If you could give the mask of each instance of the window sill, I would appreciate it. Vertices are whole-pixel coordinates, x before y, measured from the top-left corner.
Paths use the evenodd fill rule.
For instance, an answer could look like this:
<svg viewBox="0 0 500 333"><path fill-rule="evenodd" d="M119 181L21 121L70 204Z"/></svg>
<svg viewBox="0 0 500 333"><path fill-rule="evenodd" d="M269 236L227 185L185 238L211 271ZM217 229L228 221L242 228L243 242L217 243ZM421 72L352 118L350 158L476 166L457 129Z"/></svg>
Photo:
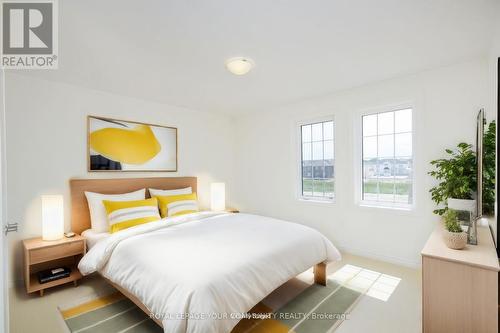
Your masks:
<svg viewBox="0 0 500 333"><path fill-rule="evenodd" d="M358 203L360 204L358 205L362 207L374 208L389 209L398 210L409 211L413 210L413 206L407 206L387 205L375 203L365 202Z"/></svg>
<svg viewBox="0 0 500 333"><path fill-rule="evenodd" d="M335 198L331 199L323 199L315 198L299 197L298 200L299 202L317 204L322 204L320 205L329 204L334 204L335 202Z"/></svg>

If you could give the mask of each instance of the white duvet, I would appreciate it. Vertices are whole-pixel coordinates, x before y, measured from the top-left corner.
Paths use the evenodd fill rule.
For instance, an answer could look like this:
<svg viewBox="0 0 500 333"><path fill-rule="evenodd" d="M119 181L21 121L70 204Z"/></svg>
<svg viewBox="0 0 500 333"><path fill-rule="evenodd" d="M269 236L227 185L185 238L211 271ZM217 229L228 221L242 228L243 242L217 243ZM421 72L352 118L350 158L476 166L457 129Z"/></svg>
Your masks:
<svg viewBox="0 0 500 333"><path fill-rule="evenodd" d="M340 254L330 241L317 231L302 225L256 215L204 212L161 220L120 231L98 242L81 260L78 267L84 275L97 271L135 296L162 321L165 332L180 333L219 333L230 332L239 320L238 315L249 310L271 292L288 280L320 262L339 260Z"/></svg>

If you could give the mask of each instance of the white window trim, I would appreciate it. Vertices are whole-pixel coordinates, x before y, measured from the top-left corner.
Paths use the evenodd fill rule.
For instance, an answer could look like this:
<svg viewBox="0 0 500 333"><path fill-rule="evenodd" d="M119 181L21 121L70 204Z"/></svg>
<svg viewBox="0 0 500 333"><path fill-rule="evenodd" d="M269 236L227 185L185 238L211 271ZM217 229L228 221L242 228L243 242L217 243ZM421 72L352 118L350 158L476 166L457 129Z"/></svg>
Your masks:
<svg viewBox="0 0 500 333"><path fill-rule="evenodd" d="M336 190L337 186L336 181L336 162L337 158L336 151L337 133L335 119L334 115L328 115L319 117L300 120L294 124L296 155L296 169L294 181L296 185L296 198L301 202L326 204L336 203ZM321 122L325 122L328 121L333 121L333 146L334 160L333 164L334 170L334 189L333 198L326 198L306 196L302 195L302 153L301 126Z"/></svg>
<svg viewBox="0 0 500 333"><path fill-rule="evenodd" d="M417 186L416 182L417 168L416 158L417 154L415 135L417 131L417 109L414 102L405 102L401 103L359 110L355 113L354 120L354 178L354 183L355 187L354 192L355 196L354 201L357 206L366 208L385 209L400 211L415 211L417 206ZM413 199L412 204L405 204L385 202L367 201L362 199L363 192L362 191L362 176L363 172L362 167L362 146L363 142L362 131L362 117L364 116L386 112L398 111L403 109L412 109L412 165L413 169L412 176L412 193Z"/></svg>

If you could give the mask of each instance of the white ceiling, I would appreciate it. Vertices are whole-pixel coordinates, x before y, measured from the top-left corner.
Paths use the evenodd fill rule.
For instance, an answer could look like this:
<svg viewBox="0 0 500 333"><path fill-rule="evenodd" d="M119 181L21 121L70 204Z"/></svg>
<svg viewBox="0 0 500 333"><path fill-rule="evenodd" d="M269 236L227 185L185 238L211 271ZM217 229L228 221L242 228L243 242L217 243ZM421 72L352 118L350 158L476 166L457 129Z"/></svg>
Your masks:
<svg viewBox="0 0 500 333"><path fill-rule="evenodd" d="M500 18L499 0L251 0L247 1L227 0L171 0L131 0L59 0L60 28L59 70L53 71L32 71L22 73L145 99L202 110L235 114L253 111L376 81L462 61L487 53L492 41L493 24ZM231 74L224 68L224 60L236 56L246 56L255 60L256 66L248 75L240 77Z"/></svg>

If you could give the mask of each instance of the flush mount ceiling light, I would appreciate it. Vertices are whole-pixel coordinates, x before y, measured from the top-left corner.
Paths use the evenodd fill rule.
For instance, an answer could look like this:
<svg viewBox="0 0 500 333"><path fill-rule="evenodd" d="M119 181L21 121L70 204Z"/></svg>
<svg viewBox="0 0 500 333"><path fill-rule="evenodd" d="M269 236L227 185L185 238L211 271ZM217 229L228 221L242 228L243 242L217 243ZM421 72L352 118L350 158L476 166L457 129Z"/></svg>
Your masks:
<svg viewBox="0 0 500 333"><path fill-rule="evenodd" d="M226 62L226 68L232 73L236 75L244 75L248 73L252 68L254 65L253 61L251 59L242 57L236 57L234 58L228 59Z"/></svg>

